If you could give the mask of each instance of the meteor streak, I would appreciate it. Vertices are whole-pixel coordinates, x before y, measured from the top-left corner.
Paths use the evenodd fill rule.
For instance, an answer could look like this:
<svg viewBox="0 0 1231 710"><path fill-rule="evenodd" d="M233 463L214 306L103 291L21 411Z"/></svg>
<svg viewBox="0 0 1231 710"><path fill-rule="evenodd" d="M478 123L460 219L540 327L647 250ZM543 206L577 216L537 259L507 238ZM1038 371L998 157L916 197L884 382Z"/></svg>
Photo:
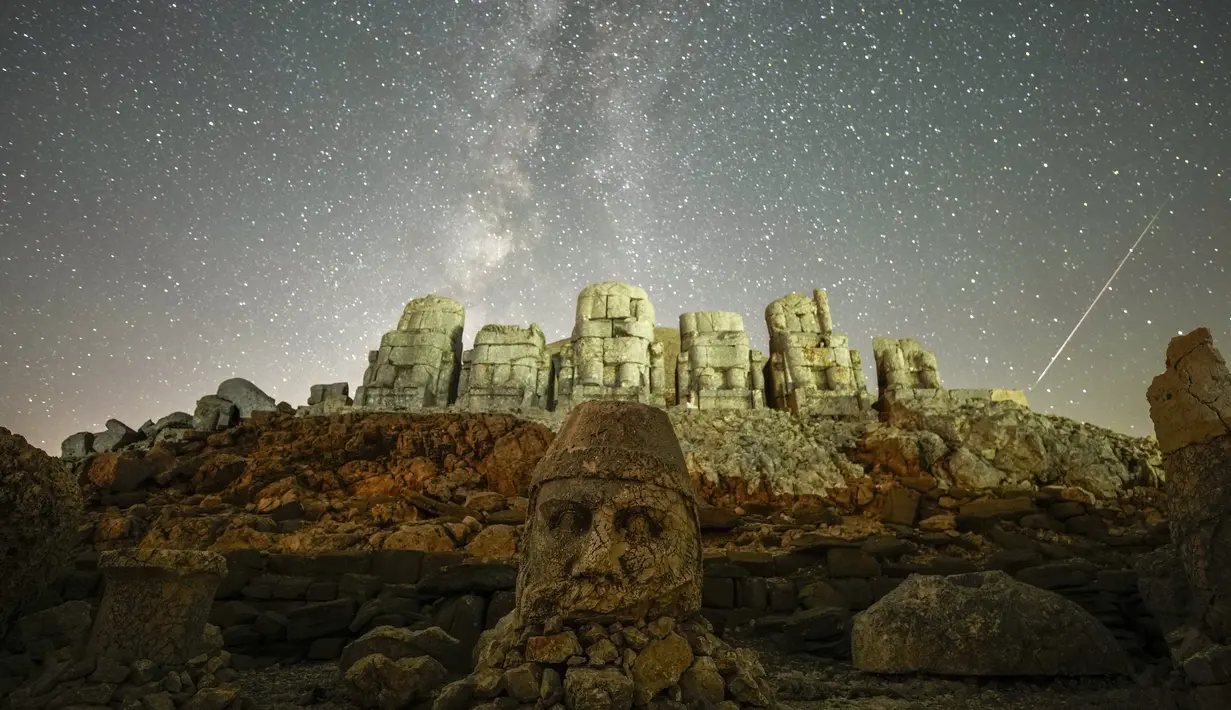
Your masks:
<svg viewBox="0 0 1231 710"><path fill-rule="evenodd" d="M1065 348L1103 294L1109 287L1116 276L1160 215L1163 209L1170 200L1163 203L1150 220L1114 271L1111 276L1090 304L1073 329L1044 369L1034 384L1026 389L1031 390L1038 385Z"/></svg>

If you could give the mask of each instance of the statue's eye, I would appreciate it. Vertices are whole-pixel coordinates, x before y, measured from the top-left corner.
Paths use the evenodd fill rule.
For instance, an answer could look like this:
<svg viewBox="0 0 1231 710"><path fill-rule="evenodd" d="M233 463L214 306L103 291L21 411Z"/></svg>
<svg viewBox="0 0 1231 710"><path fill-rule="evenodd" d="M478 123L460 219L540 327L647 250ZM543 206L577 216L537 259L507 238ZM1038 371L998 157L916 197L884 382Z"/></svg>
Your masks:
<svg viewBox="0 0 1231 710"><path fill-rule="evenodd" d="M623 511L619 517L620 526L627 536L634 538L646 538L656 536L660 533L660 526L658 521L648 510L635 508Z"/></svg>
<svg viewBox="0 0 1231 710"><path fill-rule="evenodd" d="M554 531L576 533L585 531L589 527L590 519L589 510L576 506L563 506L551 511L547 516L548 528Z"/></svg>

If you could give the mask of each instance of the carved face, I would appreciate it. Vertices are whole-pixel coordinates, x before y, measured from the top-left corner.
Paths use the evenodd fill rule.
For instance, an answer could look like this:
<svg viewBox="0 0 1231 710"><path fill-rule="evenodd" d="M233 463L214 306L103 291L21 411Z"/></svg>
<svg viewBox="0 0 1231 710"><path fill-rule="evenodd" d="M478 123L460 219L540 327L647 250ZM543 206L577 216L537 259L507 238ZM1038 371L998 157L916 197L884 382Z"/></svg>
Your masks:
<svg viewBox="0 0 1231 710"><path fill-rule="evenodd" d="M700 608L701 548L694 511L678 493L655 485L619 480L587 478L567 478L546 482L535 496L535 508L529 521L518 582L517 603L523 621L540 624L557 615L572 620L603 616L630 620L667 614L684 618Z"/></svg>

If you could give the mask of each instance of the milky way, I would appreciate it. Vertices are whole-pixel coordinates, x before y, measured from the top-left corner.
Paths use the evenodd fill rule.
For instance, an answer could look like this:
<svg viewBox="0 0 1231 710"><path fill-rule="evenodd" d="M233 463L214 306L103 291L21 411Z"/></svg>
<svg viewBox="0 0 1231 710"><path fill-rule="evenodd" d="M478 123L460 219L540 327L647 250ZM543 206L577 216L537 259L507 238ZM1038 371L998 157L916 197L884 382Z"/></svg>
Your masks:
<svg viewBox="0 0 1231 710"><path fill-rule="evenodd" d="M756 345L766 347L763 307L786 292L828 288L836 326L870 362L872 336L915 337L937 353L947 386L1025 387L1034 382L1159 205L1168 206L1030 398L1035 408L1141 435L1151 431L1144 394L1171 336L1204 325L1231 352L1231 5L1150 0L1035 2L611 2L598 5L557 0L402 2L137 1L79 5L9 0L0 13L0 423L52 451L73 430L97 430L113 415L133 425L192 405L229 376L249 377L279 399L302 404L312 383L360 380L367 356L410 298L433 292L459 299L468 307L467 341L482 323L540 323L551 340L569 335L576 293L588 283L620 279L647 289L663 326L690 310L741 311Z"/></svg>

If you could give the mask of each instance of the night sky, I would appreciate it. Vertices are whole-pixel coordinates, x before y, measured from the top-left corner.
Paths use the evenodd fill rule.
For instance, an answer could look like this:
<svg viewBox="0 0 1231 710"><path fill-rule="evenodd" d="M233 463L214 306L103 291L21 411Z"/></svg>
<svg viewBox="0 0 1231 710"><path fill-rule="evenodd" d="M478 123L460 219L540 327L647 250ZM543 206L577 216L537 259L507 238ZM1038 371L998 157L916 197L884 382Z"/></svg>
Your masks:
<svg viewBox="0 0 1231 710"><path fill-rule="evenodd" d="M303 405L313 382L360 381L367 356L410 298L437 292L467 304L467 342L482 323L541 323L550 341L569 335L577 292L589 283L619 279L647 289L663 326L690 309L742 312L755 345L765 348L764 307L787 292L828 289L837 331L847 333L871 370L872 336L916 337L937 353L947 387L1027 387L1036 380L1157 209L1162 214L1040 384L1028 394L1034 408L1142 435L1152 432L1144 393L1171 336L1205 325L1231 354L1231 3L1142 0L825 2L780 0L564 2L560 0L310 1L198 0L71 3L6 0L0 16L0 424L55 452L64 436L117 417L133 426L193 404L229 376L248 377L278 399Z"/></svg>

